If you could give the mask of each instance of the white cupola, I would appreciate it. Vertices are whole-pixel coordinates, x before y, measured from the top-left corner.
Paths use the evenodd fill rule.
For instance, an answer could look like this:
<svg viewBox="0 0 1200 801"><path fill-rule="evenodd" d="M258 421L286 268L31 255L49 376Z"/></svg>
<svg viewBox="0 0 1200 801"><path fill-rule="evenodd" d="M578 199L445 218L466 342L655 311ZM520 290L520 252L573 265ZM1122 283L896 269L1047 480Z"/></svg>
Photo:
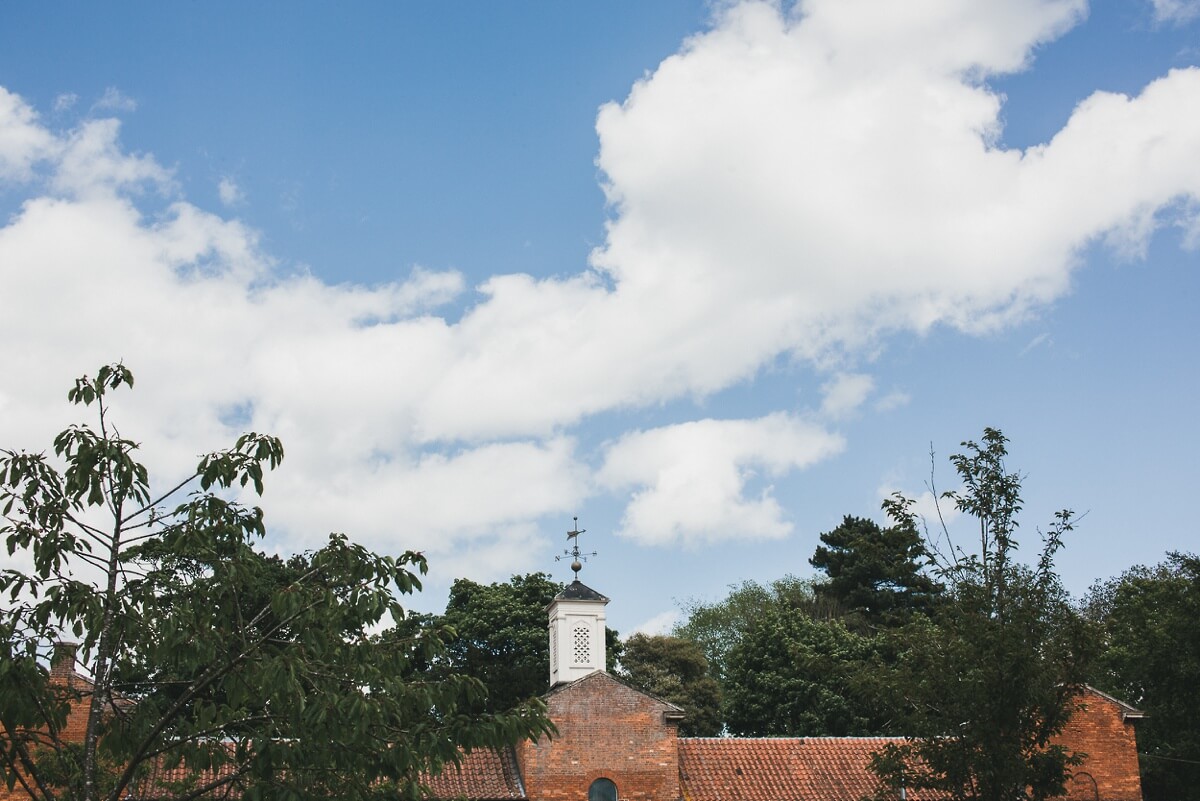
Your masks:
<svg viewBox="0 0 1200 801"><path fill-rule="evenodd" d="M550 648L550 686L570 682L596 671L604 671L606 667L606 620L605 607L609 599L588 587L576 579L554 598L548 607Z"/></svg>
<svg viewBox="0 0 1200 801"><path fill-rule="evenodd" d="M576 517L574 529L566 534L572 546L564 555L572 557L571 567L575 576L574 581L556 596L547 608L549 619L550 663L550 686L573 681L596 671L606 671L606 622L605 607L609 599L578 581L578 575L584 560L596 554L584 554L579 550L578 537L586 530L580 530Z"/></svg>

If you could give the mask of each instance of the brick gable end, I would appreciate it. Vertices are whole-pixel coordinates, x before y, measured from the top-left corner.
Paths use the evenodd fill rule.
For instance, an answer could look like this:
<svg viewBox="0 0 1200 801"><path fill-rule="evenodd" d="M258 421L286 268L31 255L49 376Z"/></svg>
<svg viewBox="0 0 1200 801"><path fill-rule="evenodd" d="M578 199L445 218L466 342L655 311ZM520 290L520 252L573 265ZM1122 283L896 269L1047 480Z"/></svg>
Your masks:
<svg viewBox="0 0 1200 801"><path fill-rule="evenodd" d="M584 801L591 783L601 777L615 782L620 801L673 801L680 798L677 726L666 718L678 712L674 707L635 690L599 671L571 684L554 689L546 698L549 714L560 732L553 739L541 738L535 743L524 743L517 752L528 797L540 801Z"/></svg>

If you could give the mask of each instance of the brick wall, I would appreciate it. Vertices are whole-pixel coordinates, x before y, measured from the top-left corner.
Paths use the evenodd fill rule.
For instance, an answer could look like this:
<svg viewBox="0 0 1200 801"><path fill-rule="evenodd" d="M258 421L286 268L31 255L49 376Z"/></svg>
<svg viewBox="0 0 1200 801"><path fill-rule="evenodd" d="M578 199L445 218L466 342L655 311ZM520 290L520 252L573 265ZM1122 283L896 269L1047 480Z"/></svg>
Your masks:
<svg viewBox="0 0 1200 801"><path fill-rule="evenodd" d="M600 777L614 781L620 801L675 801L680 798L676 725L665 721L664 713L676 712L675 708L636 691L601 671L554 690L545 698L559 733L553 740L543 737L535 743L523 743L517 751L527 797L539 801L586 801L591 783Z"/></svg>
<svg viewBox="0 0 1200 801"><path fill-rule="evenodd" d="M85 736L91 685L86 679L75 673L77 645L70 643L59 643L55 645L50 672L50 681L55 690L62 692L71 705L67 720L61 735L61 741L82 743ZM0 801L28 801L28 796L18 782L11 791L0 781Z"/></svg>
<svg viewBox="0 0 1200 801"><path fill-rule="evenodd" d="M1142 797L1134 725L1134 710L1098 692L1087 689L1080 699L1081 704L1058 739L1060 743L1075 751L1085 752L1088 756L1083 765L1073 769L1074 777L1068 784L1068 800L1073 801L1141 801Z"/></svg>
<svg viewBox="0 0 1200 801"><path fill-rule="evenodd" d="M72 643L60 642L55 645L50 674L52 684L66 689L71 702L71 710L61 736L61 741L82 743L85 737L89 703L91 699L91 683L75 672L78 645Z"/></svg>

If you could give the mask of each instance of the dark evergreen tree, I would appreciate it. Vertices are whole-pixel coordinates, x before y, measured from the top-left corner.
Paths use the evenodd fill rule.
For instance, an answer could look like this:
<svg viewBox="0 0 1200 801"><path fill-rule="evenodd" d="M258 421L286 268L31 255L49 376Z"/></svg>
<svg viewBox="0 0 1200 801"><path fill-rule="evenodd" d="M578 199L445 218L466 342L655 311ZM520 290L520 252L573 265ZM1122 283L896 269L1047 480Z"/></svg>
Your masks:
<svg viewBox="0 0 1200 801"><path fill-rule="evenodd" d="M829 576L828 581L815 585L816 594L828 598L852 615L858 616L871 625L893 625L903 621L914 612L928 613L943 587L924 572L928 558L921 533L907 520L885 528L868 519L846 515L839 526L819 536L823 544L816 549L809 563Z"/></svg>

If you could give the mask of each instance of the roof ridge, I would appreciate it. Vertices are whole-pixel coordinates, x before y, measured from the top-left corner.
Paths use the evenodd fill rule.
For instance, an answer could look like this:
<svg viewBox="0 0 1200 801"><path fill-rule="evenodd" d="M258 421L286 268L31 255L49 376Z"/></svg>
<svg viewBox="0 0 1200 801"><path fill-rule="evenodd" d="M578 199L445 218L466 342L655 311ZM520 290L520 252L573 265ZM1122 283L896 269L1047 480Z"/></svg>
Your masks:
<svg viewBox="0 0 1200 801"><path fill-rule="evenodd" d="M853 741L886 740L892 741L905 740L905 736L895 735L836 736L826 735L774 735L749 737L741 736L681 737L677 738L681 741L747 742L775 742L798 741Z"/></svg>
<svg viewBox="0 0 1200 801"><path fill-rule="evenodd" d="M561 682L552 686L542 697L547 697L590 680L596 680L596 676L602 676L630 690L648 698L666 707L671 712L684 713L683 708L673 703L641 689L622 677L601 669L597 669L585 675L567 682Z"/></svg>
<svg viewBox="0 0 1200 801"><path fill-rule="evenodd" d="M1123 711L1123 717L1137 719L1147 717L1144 712L1121 700L1109 694L1104 692L1089 684L1083 684L1084 689L1119 706Z"/></svg>

